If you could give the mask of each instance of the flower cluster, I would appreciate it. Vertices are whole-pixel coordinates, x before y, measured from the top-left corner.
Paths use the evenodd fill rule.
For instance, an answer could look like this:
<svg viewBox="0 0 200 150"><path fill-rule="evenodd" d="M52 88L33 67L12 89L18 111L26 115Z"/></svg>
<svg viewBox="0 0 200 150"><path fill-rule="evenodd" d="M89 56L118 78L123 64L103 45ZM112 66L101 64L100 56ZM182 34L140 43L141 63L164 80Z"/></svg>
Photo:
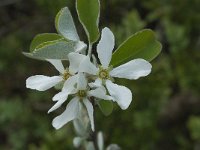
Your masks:
<svg viewBox="0 0 200 150"><path fill-rule="evenodd" d="M109 65L111 60L115 42L113 33L107 27L102 30L101 38L96 48L100 64L94 63L91 59L89 55L85 55L80 53L74 52L68 54L69 63L69 67L65 68L60 60L46 60L49 62L59 71L60 75L50 77L42 75L37 75L30 77L26 80L26 84L27 88L44 91L62 83L63 86L61 91L54 96L52 100L55 101L55 105L48 111L49 113L55 110L61 106L64 102L69 101L64 112L60 115L53 119L52 125L57 129L61 128L63 126L69 122L79 117L81 112L81 108L86 108L90 122L92 131L94 128L93 107L96 100L104 100L116 102L123 110L128 108L132 100L132 93L127 87L120 85L114 84L114 78L123 78L132 80L141 77L147 76L151 71L152 67L150 63L143 59L135 59L130 61L115 68ZM71 100L68 100L70 96Z"/></svg>

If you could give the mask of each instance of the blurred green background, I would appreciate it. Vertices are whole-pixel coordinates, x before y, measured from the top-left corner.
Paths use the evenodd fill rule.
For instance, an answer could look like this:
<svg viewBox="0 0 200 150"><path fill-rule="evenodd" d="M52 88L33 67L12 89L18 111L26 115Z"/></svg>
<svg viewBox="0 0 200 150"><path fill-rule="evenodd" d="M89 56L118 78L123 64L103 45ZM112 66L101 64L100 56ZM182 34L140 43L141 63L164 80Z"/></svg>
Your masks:
<svg viewBox="0 0 200 150"><path fill-rule="evenodd" d="M104 131L105 141L106 144L113 143L119 144L123 150L200 150L200 45L200 0L195 0L101 0L101 18L100 27L109 26L116 36L117 47L122 42L130 35L144 28L149 28L155 30L158 38L163 45L162 53L152 62L153 66L153 72L147 77L134 81L122 80L118 82L127 86L134 92L133 101L128 110L122 111L119 107L115 107L114 111L111 116L105 117L98 109L97 116L97 129ZM72 142L75 135L71 123L57 131L51 126L52 118L61 113L61 109L49 115L48 116L47 111L53 104L51 98L57 92L53 89L45 92L39 92L25 88L25 81L27 77L37 74L52 75L56 73L53 67L45 62L28 59L21 54L22 51L28 51L31 40L36 34L47 32L56 32L54 26L54 18L59 9L67 5L72 12L79 32L82 39L86 39L84 32L78 21L74 6L75 0L1 0L0 3L0 150L65 150L74 149Z"/></svg>

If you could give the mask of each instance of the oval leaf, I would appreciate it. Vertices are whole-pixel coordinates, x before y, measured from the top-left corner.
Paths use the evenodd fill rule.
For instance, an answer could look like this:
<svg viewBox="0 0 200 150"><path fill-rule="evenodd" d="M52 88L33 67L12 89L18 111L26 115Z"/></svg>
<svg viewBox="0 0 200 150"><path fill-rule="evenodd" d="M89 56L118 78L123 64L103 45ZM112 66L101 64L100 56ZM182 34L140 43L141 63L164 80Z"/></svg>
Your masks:
<svg viewBox="0 0 200 150"><path fill-rule="evenodd" d="M138 58L142 58L148 61L150 61L154 59L160 52L162 47L160 43L156 40L155 35L153 31L148 29L146 29L139 32L138 32L130 37L124 42L120 45L118 49L114 52L112 56L111 65L115 66L119 66L119 65L127 62L133 59Z"/></svg>
<svg viewBox="0 0 200 150"><path fill-rule="evenodd" d="M79 37L73 20L72 16L68 8L66 7L60 10L56 16L55 23L56 28L58 33L59 33L65 37L67 39L75 41L79 41Z"/></svg>
<svg viewBox="0 0 200 150"><path fill-rule="evenodd" d="M76 7L79 18L80 21L83 26L86 33L88 37L89 42L92 43L96 42L99 36L99 31L98 26L99 22L100 10L100 5L99 0L77 0L76 3Z"/></svg>
<svg viewBox="0 0 200 150"><path fill-rule="evenodd" d="M43 60L44 61L46 59L39 58L35 56L34 57L32 53L24 52L22 52L23 55L29 58L39 60Z"/></svg>
<svg viewBox="0 0 200 150"><path fill-rule="evenodd" d="M112 101L101 100L98 102L100 109L105 116L107 116L111 114L113 110L113 105Z"/></svg>
<svg viewBox="0 0 200 150"><path fill-rule="evenodd" d="M52 41L57 40L62 38L63 37L55 33L42 33L44 34L39 34L36 36L34 38L31 43L30 48L30 52L33 52L37 46L43 43L48 41Z"/></svg>
<svg viewBox="0 0 200 150"><path fill-rule="evenodd" d="M33 57L35 57L39 59L53 59L68 60L68 54L71 52L80 51L86 48L86 46L83 42L79 42L71 41L67 42L66 40L59 40L55 42L47 42L42 44L37 47L35 51L33 51Z"/></svg>

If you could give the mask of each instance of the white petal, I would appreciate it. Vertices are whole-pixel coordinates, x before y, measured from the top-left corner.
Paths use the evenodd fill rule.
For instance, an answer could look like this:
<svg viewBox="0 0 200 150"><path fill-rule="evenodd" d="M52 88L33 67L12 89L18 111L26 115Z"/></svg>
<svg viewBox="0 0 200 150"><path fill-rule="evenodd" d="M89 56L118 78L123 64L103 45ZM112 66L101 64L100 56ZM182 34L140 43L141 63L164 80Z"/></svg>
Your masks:
<svg viewBox="0 0 200 150"><path fill-rule="evenodd" d="M79 67L79 71L82 72L88 73L89 74L96 75L98 71L98 68L92 63L91 62L89 57L88 56L85 58L84 59L81 63Z"/></svg>
<svg viewBox="0 0 200 150"><path fill-rule="evenodd" d="M52 124L54 128L58 129L62 127L70 121L74 119L78 116L79 110L79 99L76 97L72 99L67 106L65 111L60 115L53 119Z"/></svg>
<svg viewBox="0 0 200 150"><path fill-rule="evenodd" d="M106 81L106 86L111 96L113 97L114 101L116 101L121 108L122 109L124 110L128 108L132 100L132 94L130 90L124 86L121 86L113 83L109 80Z"/></svg>
<svg viewBox="0 0 200 150"><path fill-rule="evenodd" d="M34 89L40 91L44 91L48 89L49 89L57 84L63 80L63 78L59 76L47 77L49 76L40 75L37 75L29 77L26 81L26 87L32 89Z"/></svg>
<svg viewBox="0 0 200 150"><path fill-rule="evenodd" d="M76 53L81 52L87 49L87 45L83 42L82 41L78 41L76 45L75 46L75 52L78 52Z"/></svg>
<svg viewBox="0 0 200 150"><path fill-rule="evenodd" d="M50 110L49 108L48 114L49 113L55 110L61 106L66 100L68 98L68 94L63 93L61 94L65 94L64 98L65 97L64 99L63 97L59 99L56 103L57 104L54 104L53 108L52 106Z"/></svg>
<svg viewBox="0 0 200 150"><path fill-rule="evenodd" d="M64 71L65 70L63 65L61 61L62 60L51 59L47 59L47 61L49 61L62 75Z"/></svg>
<svg viewBox="0 0 200 150"><path fill-rule="evenodd" d="M81 62L81 60L82 62L85 57L86 59L86 56L81 54L75 53L71 52L73 53L69 53L68 55L69 61L70 62L69 69L70 73L73 73L74 74L78 72L79 66Z"/></svg>
<svg viewBox="0 0 200 150"><path fill-rule="evenodd" d="M108 100L112 100L112 97L108 95L106 95L106 90L103 86L101 87L100 87L94 90L90 90L88 93L89 96L91 96L101 99Z"/></svg>
<svg viewBox="0 0 200 150"><path fill-rule="evenodd" d="M98 58L99 58L101 63L104 68L107 68L108 67L111 60L112 54L112 50L113 52L115 42L114 40L114 36L112 32L111 32L109 28L105 28L102 30L101 41L100 39L98 46L97 44L97 48Z"/></svg>
<svg viewBox="0 0 200 150"><path fill-rule="evenodd" d="M96 82L92 82L88 84L91 88L94 88L102 86L102 80L99 78L98 78L94 81Z"/></svg>
<svg viewBox="0 0 200 150"><path fill-rule="evenodd" d="M151 71L152 66L151 65L149 62L143 59L136 59L131 61L130 61L118 67L113 69L110 73L111 76L116 77L130 79L138 79L139 77L143 77L148 75Z"/></svg>
<svg viewBox="0 0 200 150"><path fill-rule="evenodd" d="M56 110L58 107L56 106L60 105L59 108L67 99L69 94L72 94L72 91L75 90L75 87L74 87L77 82L77 75L70 77L69 79L65 81L62 91L57 94L53 97L53 101L60 101L55 104Z"/></svg>
<svg viewBox="0 0 200 150"><path fill-rule="evenodd" d="M65 82L63 86L62 92L63 91L64 91L68 93L70 93L76 88L74 87L75 85L78 81L78 75L74 75L74 76L69 77Z"/></svg>
<svg viewBox="0 0 200 150"><path fill-rule="evenodd" d="M85 90L87 86L87 80L84 74L83 73L79 73L78 75L78 79L77 88L79 90Z"/></svg>
<svg viewBox="0 0 200 150"><path fill-rule="evenodd" d="M69 92L62 91L58 93L52 98L53 101L66 100L69 94Z"/></svg>
<svg viewBox="0 0 200 150"><path fill-rule="evenodd" d="M91 125L92 130L94 131L94 121L93 110L93 106L91 102L87 99L84 99L83 102L85 105L87 110Z"/></svg>

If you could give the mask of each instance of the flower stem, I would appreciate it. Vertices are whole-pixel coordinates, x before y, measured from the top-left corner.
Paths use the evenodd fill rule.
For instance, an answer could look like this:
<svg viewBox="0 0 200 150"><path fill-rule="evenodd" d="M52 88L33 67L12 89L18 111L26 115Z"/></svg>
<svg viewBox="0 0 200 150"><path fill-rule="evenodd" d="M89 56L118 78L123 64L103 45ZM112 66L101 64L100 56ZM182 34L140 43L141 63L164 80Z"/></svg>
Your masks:
<svg viewBox="0 0 200 150"><path fill-rule="evenodd" d="M92 53L92 45L93 44L89 43L88 52L88 56L91 57Z"/></svg>
<svg viewBox="0 0 200 150"><path fill-rule="evenodd" d="M95 101L93 97L91 97L91 101L94 109L94 114L93 112L94 118L94 123L95 129L93 133L92 131L91 138L91 139L94 145L95 149L95 150L99 150L97 142L97 138L96 125L96 117L95 113L96 115L96 110Z"/></svg>

